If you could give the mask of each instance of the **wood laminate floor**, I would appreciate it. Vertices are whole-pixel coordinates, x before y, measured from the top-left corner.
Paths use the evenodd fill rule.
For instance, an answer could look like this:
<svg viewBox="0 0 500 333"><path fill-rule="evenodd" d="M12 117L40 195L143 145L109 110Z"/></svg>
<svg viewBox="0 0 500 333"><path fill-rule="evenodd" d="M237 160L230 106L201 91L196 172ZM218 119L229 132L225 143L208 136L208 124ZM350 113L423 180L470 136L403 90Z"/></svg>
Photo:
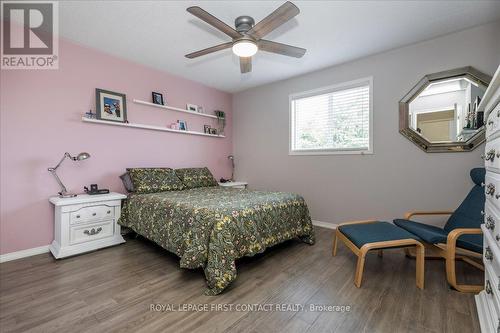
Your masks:
<svg viewBox="0 0 500 333"><path fill-rule="evenodd" d="M296 241L287 242L253 258L245 258L238 262L238 278L229 289L219 296L211 297L203 295L205 284L202 270L192 271L178 268L178 258L142 238L127 240L126 244L58 261L54 260L49 253L0 264L0 332L274 332L480 332L473 295L459 293L448 288L445 278L444 262L437 260L426 261L425 290L415 288L415 261L405 258L401 250L385 251L383 259L372 253L367 259L362 287L358 289L353 284L356 257L340 243L337 257L330 256L332 230L316 228L317 242L313 247ZM303 311L212 311L150 311L151 304L175 305L188 304L208 307L212 304L231 304L242 307L251 304L298 304L305 306ZM457 271L460 277L470 283L481 283L482 273L459 262ZM351 306L349 312L309 311L310 304Z"/></svg>

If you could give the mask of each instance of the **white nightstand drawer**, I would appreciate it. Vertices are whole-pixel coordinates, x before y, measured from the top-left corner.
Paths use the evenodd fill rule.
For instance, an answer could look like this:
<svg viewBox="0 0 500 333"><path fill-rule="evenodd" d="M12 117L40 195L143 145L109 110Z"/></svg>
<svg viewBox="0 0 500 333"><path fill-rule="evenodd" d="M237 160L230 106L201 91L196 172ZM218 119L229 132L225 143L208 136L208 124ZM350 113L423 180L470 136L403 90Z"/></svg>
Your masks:
<svg viewBox="0 0 500 333"><path fill-rule="evenodd" d="M95 240L107 237L113 236L114 230L114 222L112 220L103 222L89 225L79 226L74 226L70 227L70 243L71 245Z"/></svg>
<svg viewBox="0 0 500 333"><path fill-rule="evenodd" d="M90 206L84 207L76 211L70 213L70 224L76 224L84 222L106 220L113 219L115 215L114 211L114 207L105 205L98 205L94 206Z"/></svg>

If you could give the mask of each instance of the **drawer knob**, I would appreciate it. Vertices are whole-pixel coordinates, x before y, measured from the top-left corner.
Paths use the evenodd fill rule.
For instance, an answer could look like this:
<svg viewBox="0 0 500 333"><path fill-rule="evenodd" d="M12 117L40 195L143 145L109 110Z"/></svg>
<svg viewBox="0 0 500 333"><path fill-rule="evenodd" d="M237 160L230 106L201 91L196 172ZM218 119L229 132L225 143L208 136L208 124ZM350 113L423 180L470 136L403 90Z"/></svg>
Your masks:
<svg viewBox="0 0 500 333"><path fill-rule="evenodd" d="M491 295L492 293L493 295L493 292L490 281L488 279L486 282L485 289L486 293Z"/></svg>
<svg viewBox="0 0 500 333"><path fill-rule="evenodd" d="M488 125L493 125L494 123L494 121L493 120L489 120L488 123Z"/></svg>
<svg viewBox="0 0 500 333"><path fill-rule="evenodd" d="M495 226L495 221L492 216L488 216L486 219L485 225L487 229L492 230L494 230Z"/></svg>
<svg viewBox="0 0 500 333"><path fill-rule="evenodd" d="M496 237L495 237L497 241L500 241L500 235L498 234L497 233Z"/></svg>
<svg viewBox="0 0 500 333"><path fill-rule="evenodd" d="M109 210L108 209L107 214L110 214L112 212Z"/></svg>
<svg viewBox="0 0 500 333"><path fill-rule="evenodd" d="M76 215L76 218L80 218L80 215Z"/></svg>
<svg viewBox="0 0 500 333"><path fill-rule="evenodd" d="M95 211L93 214L92 212L92 216L96 216L96 215Z"/></svg>
<svg viewBox="0 0 500 333"><path fill-rule="evenodd" d="M84 233L85 234L90 236L95 235L101 232L103 228L99 227L97 229L93 228L90 230L85 230Z"/></svg>
<svg viewBox="0 0 500 333"><path fill-rule="evenodd" d="M484 256L486 260L490 260L490 262L493 258L493 254L490 248L491 247L486 247L485 250Z"/></svg>
<svg viewBox="0 0 500 333"><path fill-rule="evenodd" d="M496 153L494 149L490 149L492 150L489 150L485 157L486 162L487 161L491 161L493 162L495 157L495 153Z"/></svg>
<svg viewBox="0 0 500 333"><path fill-rule="evenodd" d="M493 196L495 192L495 185L491 183L486 186L486 192L484 192L488 195L489 195Z"/></svg>

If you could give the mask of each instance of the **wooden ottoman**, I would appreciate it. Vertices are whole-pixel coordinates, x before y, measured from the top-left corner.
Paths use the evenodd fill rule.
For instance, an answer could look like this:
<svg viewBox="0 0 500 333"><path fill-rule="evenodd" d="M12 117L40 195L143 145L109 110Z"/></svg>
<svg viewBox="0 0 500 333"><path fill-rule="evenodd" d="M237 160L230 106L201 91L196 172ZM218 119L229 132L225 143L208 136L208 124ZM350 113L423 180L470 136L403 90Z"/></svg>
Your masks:
<svg viewBox="0 0 500 333"><path fill-rule="evenodd" d="M341 240L358 258L354 282L358 289L361 285L365 259L367 252L375 249L379 249L379 256L382 256L382 249L397 248L415 247L416 251L416 286L422 290L424 287L424 269L425 249L423 244L418 241L418 237L405 230L387 222L371 221L359 221L343 223L338 226L334 235L333 248L332 255L335 256L337 248L337 240Z"/></svg>

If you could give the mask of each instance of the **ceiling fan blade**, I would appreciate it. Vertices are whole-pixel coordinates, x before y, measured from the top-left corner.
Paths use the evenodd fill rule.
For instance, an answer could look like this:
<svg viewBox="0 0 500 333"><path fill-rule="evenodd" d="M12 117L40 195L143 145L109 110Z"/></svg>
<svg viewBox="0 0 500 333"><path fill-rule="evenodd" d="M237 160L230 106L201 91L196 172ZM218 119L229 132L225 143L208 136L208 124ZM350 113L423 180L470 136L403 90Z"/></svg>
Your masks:
<svg viewBox="0 0 500 333"><path fill-rule="evenodd" d="M251 29L248 32L249 35L257 39L259 39L263 37L272 31L292 18L300 13L299 7L288 1L273 12L258 23Z"/></svg>
<svg viewBox="0 0 500 333"><path fill-rule="evenodd" d="M241 73L246 73L251 72L252 68L252 58L250 57L240 57L240 67Z"/></svg>
<svg viewBox="0 0 500 333"><path fill-rule="evenodd" d="M186 8L188 12L204 21L209 24L228 35L232 38L240 38L241 34L231 27L214 16L197 6L192 7Z"/></svg>
<svg viewBox="0 0 500 333"><path fill-rule="evenodd" d="M185 55L185 57L190 59L205 55L222 50L229 48L233 45L233 42L228 42L226 43L225 43L214 46Z"/></svg>
<svg viewBox="0 0 500 333"><path fill-rule="evenodd" d="M293 57L300 58L306 53L306 49L293 46L285 44L275 42L267 40L258 40L258 46L259 50L270 52Z"/></svg>

